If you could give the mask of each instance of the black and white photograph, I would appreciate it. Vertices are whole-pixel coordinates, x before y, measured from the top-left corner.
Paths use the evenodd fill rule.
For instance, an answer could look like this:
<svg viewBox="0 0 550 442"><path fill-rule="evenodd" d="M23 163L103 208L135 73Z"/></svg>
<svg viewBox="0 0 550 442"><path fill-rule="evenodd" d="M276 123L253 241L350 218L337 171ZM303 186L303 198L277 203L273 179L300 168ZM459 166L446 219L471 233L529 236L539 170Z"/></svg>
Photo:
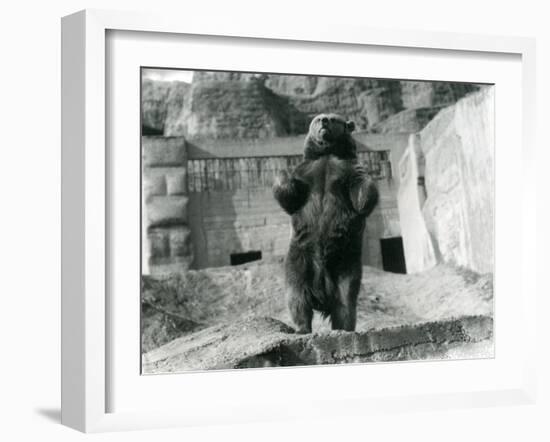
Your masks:
<svg viewBox="0 0 550 442"><path fill-rule="evenodd" d="M278 73L211 71L142 66L141 73L141 147L141 198L141 374L157 374L226 369L309 366L336 364L493 358L494 354L493 312L494 236L494 85L421 79L359 78Z"/></svg>
<svg viewBox="0 0 550 442"><path fill-rule="evenodd" d="M341 0L336 3L288 0L266 3L249 0L166 1L114 0L5 1L2 13L2 185L2 352L0 441L109 442L295 442L409 442L550 442L550 364L549 189L550 33L546 3L465 0L447 5L437 0L377 2Z"/></svg>

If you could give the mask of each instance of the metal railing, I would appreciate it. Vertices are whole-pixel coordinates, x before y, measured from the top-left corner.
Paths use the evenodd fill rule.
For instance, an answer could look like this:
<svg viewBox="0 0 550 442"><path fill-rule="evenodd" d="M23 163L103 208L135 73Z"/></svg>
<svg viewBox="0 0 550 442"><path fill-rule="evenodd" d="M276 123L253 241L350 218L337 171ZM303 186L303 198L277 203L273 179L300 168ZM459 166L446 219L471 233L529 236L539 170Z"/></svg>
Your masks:
<svg viewBox="0 0 550 442"><path fill-rule="evenodd" d="M187 164L187 183L189 192L201 192L224 191L248 188L260 188L271 187L277 173L282 170L291 170L299 164L303 159L302 155L288 155L284 156L215 158L201 159L188 159ZM367 169L372 177L377 180L386 179L391 179L392 175L391 164L389 158L389 151L366 151L357 153L359 160Z"/></svg>

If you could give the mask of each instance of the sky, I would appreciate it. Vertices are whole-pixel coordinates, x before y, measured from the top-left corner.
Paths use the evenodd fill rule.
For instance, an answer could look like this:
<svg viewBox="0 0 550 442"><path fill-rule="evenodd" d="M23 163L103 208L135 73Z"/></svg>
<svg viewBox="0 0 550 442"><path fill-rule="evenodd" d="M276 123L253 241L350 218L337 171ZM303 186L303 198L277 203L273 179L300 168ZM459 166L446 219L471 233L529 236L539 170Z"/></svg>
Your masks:
<svg viewBox="0 0 550 442"><path fill-rule="evenodd" d="M144 69L143 74L144 78L153 80L170 81L181 81L190 83L192 79L193 74L192 70L163 69L162 69Z"/></svg>

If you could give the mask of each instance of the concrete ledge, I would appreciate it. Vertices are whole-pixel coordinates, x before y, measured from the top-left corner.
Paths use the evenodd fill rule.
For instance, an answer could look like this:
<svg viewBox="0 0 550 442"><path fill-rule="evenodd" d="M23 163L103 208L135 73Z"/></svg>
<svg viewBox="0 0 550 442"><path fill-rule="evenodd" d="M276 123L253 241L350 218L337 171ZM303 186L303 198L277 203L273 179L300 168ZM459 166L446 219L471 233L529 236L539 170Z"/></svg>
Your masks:
<svg viewBox="0 0 550 442"><path fill-rule="evenodd" d="M303 154L305 134L294 136L276 137L264 139L242 139L238 140L226 139L186 140L187 145L188 159L192 160L216 158L242 158L299 155ZM406 147L409 133L376 134L356 132L353 136L357 143L359 153L371 150L378 151L392 150L396 145Z"/></svg>
<svg viewBox="0 0 550 442"><path fill-rule="evenodd" d="M144 136L146 137L142 137L143 163L145 167L173 167L178 166L185 167L186 155L185 141L183 137Z"/></svg>
<svg viewBox="0 0 550 442"><path fill-rule="evenodd" d="M184 196L160 196L156 197L150 197L146 204L148 227L153 227L185 224L187 221L187 208L188 198Z"/></svg>
<svg viewBox="0 0 550 442"><path fill-rule="evenodd" d="M332 364L356 362L393 361L416 359L447 359L460 353L465 357L487 357L492 355L492 339L493 319L487 316L466 316L460 318L360 332L331 331L327 333L306 335L294 334L293 329L282 322L272 318L260 317L246 319L230 325L215 326L176 340L143 355L143 373L166 373L193 370ZM475 343L485 343L480 346Z"/></svg>

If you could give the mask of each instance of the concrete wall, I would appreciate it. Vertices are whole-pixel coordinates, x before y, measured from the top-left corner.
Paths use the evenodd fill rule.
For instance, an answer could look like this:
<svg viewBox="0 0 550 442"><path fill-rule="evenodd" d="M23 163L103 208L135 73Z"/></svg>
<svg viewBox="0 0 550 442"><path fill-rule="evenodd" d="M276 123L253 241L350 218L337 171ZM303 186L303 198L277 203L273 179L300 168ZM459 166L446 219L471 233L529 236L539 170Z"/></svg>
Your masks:
<svg viewBox="0 0 550 442"><path fill-rule="evenodd" d="M280 170L289 170L302 160L302 156L283 156L277 157L194 159L188 161L189 219L194 250L194 268L229 265L231 254L261 250L263 259L284 255L288 249L291 230L290 218L278 205L273 198L271 188L275 174ZM382 269L380 239L400 235L396 193L397 188L389 161L391 156L382 151L360 153L359 157L377 179L380 195L380 202L367 221L363 247L364 263Z"/></svg>
<svg viewBox="0 0 550 442"><path fill-rule="evenodd" d="M184 138L178 137L158 137L142 137L142 203L143 207L142 220L142 273L147 274L156 274L169 273L189 268L193 259L193 252L190 240L190 230L188 224L187 165L187 156Z"/></svg>
<svg viewBox="0 0 550 442"><path fill-rule="evenodd" d="M404 188L399 193L401 218L405 243L412 245L415 237L423 237L424 228L428 231L436 261L452 263L483 273L493 271L494 206L494 87L487 87L481 91L464 98L438 114L419 135L419 143L425 163L425 188L427 196L423 205L416 208L408 198L418 190L413 179L403 183ZM422 246L423 242L419 241L413 250L409 249L408 256L415 255L416 269L421 270L432 265L433 259L425 253L430 253L428 248ZM411 220L418 218L418 210L422 211L424 226L418 225L414 227Z"/></svg>
<svg viewBox="0 0 550 442"><path fill-rule="evenodd" d="M189 217L194 254L193 268L215 267L229 265L231 254L253 251L261 251L263 259L284 255L287 251L290 233L290 219L280 208L273 198L271 189L275 174L280 170L289 170L301 161L300 156L265 156L242 158L210 158L200 154L198 159L189 159L188 164Z"/></svg>
<svg viewBox="0 0 550 442"><path fill-rule="evenodd" d="M228 142L225 149L219 140L211 140L200 145L186 142L180 137L143 137L143 144L143 273L166 273L193 268L215 267L229 265L231 254L261 250L263 259L283 255L287 252L291 232L290 219L275 202L271 189L274 177L278 170L292 168L301 161L303 137L293 137L256 141ZM380 194L380 202L367 221L363 247L364 263L382 269L380 238L400 236L399 218L396 194L400 178L392 171L396 169L396 160L405 149L407 136L360 135L358 139L360 161L366 165L377 180Z"/></svg>
<svg viewBox="0 0 550 442"><path fill-rule="evenodd" d="M251 251L262 251L262 259L284 255L288 248L290 233L289 217L282 211L273 198L271 188L253 188L200 192L191 193L189 203L189 220L194 250L194 268L216 267L230 265L230 255L234 253L241 253Z"/></svg>
<svg viewBox="0 0 550 442"><path fill-rule="evenodd" d="M383 267L381 245L380 240L386 238L399 237L401 234L399 215L397 208L397 197L396 199L397 186L395 180L388 180L384 179L377 182L380 197L378 205L367 219L365 231L363 239L363 264L382 269Z"/></svg>
<svg viewBox="0 0 550 442"><path fill-rule="evenodd" d="M229 265L231 254L257 250L261 250L263 259L285 255L288 250L291 232L290 217L275 203L270 186L243 189L194 192L189 194L188 214L194 253L193 269ZM395 193L395 184L382 179L378 184L381 197L380 203L367 220L363 244L363 263L382 269L382 259L380 245L380 238L400 236L399 218Z"/></svg>

